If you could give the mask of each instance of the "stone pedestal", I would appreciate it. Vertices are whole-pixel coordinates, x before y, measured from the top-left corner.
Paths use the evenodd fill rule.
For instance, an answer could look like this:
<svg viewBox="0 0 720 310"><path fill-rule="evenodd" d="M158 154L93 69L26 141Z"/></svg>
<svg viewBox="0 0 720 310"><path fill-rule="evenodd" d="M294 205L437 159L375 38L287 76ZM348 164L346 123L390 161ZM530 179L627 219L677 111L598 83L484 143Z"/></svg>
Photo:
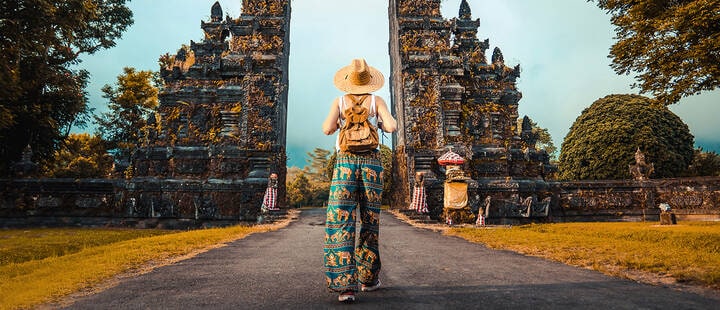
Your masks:
<svg viewBox="0 0 720 310"><path fill-rule="evenodd" d="M662 211L660 215L660 224L663 225L673 225L677 224L676 215L672 212L668 212Z"/></svg>

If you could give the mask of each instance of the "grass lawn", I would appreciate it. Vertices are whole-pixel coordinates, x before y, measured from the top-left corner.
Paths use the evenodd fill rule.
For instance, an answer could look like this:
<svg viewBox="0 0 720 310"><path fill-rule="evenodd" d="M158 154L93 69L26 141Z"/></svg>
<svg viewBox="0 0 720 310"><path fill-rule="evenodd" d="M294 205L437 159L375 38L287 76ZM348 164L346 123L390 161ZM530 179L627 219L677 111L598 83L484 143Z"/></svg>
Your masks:
<svg viewBox="0 0 720 310"><path fill-rule="evenodd" d="M49 302L55 302L72 293L95 286L108 280L119 274L147 267L152 262L159 262L203 251L244 237L252 233L274 230L285 226L289 220L282 223L270 225L242 226L184 231L122 229L80 229L82 228L0 230L0 309L29 308Z"/></svg>
<svg viewBox="0 0 720 310"><path fill-rule="evenodd" d="M447 229L445 233L483 244L495 249L506 249L527 255L538 256L576 266L591 268L615 276L625 276L630 270L651 273L663 277L671 277L682 283L695 284L720 289L720 222L682 222L677 225L658 225L654 222L626 222L594 223L565 223L521 225L509 228L479 228L469 227Z"/></svg>

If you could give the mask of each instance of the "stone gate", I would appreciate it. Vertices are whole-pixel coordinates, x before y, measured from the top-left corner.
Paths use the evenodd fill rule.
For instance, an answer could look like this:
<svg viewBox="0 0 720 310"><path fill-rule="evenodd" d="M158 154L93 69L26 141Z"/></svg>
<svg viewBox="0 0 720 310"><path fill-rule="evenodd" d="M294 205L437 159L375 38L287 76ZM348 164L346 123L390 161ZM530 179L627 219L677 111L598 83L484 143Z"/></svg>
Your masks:
<svg viewBox="0 0 720 310"><path fill-rule="evenodd" d="M210 222L224 224L256 220L270 172L279 174L279 205L284 206L286 167L286 136L290 8L290 0L242 0L242 14L237 18L224 17L219 2L212 5L210 20L201 22L204 40L181 47L176 54L161 57L161 73L164 80L157 116L150 119L143 143L137 149L123 179L36 179L29 177L0 180L0 227L31 225L119 225L148 227L170 222L165 227L188 227ZM559 221L586 220L657 220L657 203L670 203L682 219L720 220L720 178L699 178L637 181L545 182L544 177L553 170L544 151L537 149L529 118L519 123L518 105L522 95L515 86L521 68L506 66L500 48L495 48L488 59L489 40L478 40L479 19L473 19L467 0L462 1L456 19L444 19L440 12L440 0L389 0L391 74L389 82L393 112L399 123L394 139L392 208L406 209L416 172L425 172L431 215L437 219L442 211L444 169L436 160L450 148L467 159L461 168L468 179L469 204L475 214L485 212L489 222Z"/></svg>
<svg viewBox="0 0 720 310"><path fill-rule="evenodd" d="M288 0L243 0L241 16L236 19L224 16L218 1L212 7L209 21L200 23L205 39L182 47L176 54L161 56L161 74L165 83L159 96L160 103L157 116L147 134L146 144L136 150L133 160L133 177L125 198L133 201L133 215L140 215L221 219L254 219L259 209L269 173L278 173L280 198L284 198L286 167L286 138L290 5Z"/></svg>
<svg viewBox="0 0 720 310"><path fill-rule="evenodd" d="M395 191L393 195L394 206L401 208L407 202L416 172L423 172L428 193L428 202L433 216L437 217L442 208L444 169L436 163L439 156L450 149L469 160L464 166L465 174L473 179L469 182L470 204L476 213L481 201L491 201L488 215L496 217L520 216L523 200L530 196L536 202L550 197L547 183L542 178L552 169L545 151L536 149L529 121L525 117L522 130L518 130L518 103L522 96L515 85L520 73L520 66L508 67L499 48L494 48L490 60L486 56L490 41L480 41L477 37L480 20L473 18L467 0L462 1L456 18L448 20L443 18L440 12L440 0L390 0L390 21L391 94L393 108L398 121L398 131L393 140L395 149L394 164Z"/></svg>

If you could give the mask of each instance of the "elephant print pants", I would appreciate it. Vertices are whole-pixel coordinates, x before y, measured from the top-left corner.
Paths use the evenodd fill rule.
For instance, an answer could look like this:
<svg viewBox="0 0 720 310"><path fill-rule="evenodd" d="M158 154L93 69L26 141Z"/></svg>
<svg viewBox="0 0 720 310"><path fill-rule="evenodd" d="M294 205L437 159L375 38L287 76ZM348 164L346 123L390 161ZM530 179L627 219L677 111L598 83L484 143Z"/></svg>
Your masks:
<svg viewBox="0 0 720 310"><path fill-rule="evenodd" d="M381 266L378 243L380 206L383 186L382 173L383 169L380 161L378 152L361 155L344 153L338 153L330 189L327 209L326 230L324 250L324 261L326 269L326 281L329 289L335 292L358 291L358 282L368 284L374 284L377 279ZM356 245L356 214L359 215L361 224L359 240Z"/></svg>

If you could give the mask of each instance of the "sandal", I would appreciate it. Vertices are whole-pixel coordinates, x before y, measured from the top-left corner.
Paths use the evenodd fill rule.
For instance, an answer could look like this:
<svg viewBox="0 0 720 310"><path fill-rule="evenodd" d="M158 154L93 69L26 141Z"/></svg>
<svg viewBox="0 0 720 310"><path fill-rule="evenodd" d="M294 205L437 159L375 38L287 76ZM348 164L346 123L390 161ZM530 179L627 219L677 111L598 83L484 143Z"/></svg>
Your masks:
<svg viewBox="0 0 720 310"><path fill-rule="evenodd" d="M374 285L369 285L361 284L361 291L366 292L374 291L375 290L379 289L381 285L381 282L378 278Z"/></svg>
<svg viewBox="0 0 720 310"><path fill-rule="evenodd" d="M338 299L341 302L351 302L355 301L355 293L352 291L346 291L339 294Z"/></svg>

